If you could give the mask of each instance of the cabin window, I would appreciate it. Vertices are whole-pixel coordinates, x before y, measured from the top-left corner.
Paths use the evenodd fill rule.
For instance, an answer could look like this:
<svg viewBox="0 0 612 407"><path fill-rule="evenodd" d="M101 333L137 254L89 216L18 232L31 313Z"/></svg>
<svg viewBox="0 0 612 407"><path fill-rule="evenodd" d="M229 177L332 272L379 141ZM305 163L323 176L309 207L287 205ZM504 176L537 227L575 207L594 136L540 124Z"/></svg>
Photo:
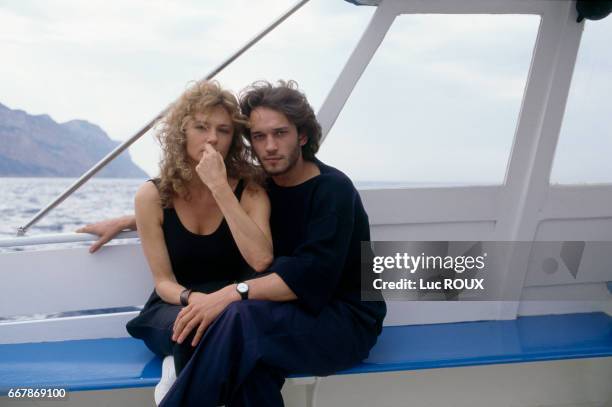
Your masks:
<svg viewBox="0 0 612 407"><path fill-rule="evenodd" d="M321 148L320 156L322 160L343 170L362 187L399 186L447 186L503 183L538 29L540 17L535 15L427 15L398 16L351 95Z"/></svg>
<svg viewBox="0 0 612 407"><path fill-rule="evenodd" d="M598 21L586 21L573 76L550 179L551 184L612 183L612 119L612 111L610 97L612 93L612 50L609 45L612 34L612 17Z"/></svg>

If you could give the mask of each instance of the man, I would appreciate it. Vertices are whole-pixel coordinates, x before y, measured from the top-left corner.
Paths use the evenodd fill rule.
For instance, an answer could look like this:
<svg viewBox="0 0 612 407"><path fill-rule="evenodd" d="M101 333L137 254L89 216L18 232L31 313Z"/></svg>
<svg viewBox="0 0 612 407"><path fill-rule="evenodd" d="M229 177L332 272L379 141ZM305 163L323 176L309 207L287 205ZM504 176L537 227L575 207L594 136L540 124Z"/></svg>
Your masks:
<svg viewBox="0 0 612 407"><path fill-rule="evenodd" d="M246 90L241 97L241 109L251 122L247 136L258 159L270 178L268 188L271 205L271 226L276 260L265 274L239 284L234 284L208 295L206 303L189 304L181 311L175 323L173 340L181 343L191 334L196 348L192 357L163 401L161 406L282 406L281 389L287 374L302 373L323 376L351 366L366 358L381 330L386 308L383 301L367 302L360 300L360 242L370 240L368 219L356 189L343 173L315 159L322 132L311 106L293 82L281 82L276 86L260 81ZM133 220L129 217L82 229L108 238L121 226L133 226Z"/></svg>

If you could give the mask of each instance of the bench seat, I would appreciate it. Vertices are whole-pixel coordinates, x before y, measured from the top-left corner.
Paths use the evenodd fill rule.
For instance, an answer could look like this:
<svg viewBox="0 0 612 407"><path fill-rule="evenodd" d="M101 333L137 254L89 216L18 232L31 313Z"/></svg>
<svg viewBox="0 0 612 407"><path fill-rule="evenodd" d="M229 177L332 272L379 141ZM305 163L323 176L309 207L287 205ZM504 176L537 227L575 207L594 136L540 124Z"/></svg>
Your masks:
<svg viewBox="0 0 612 407"><path fill-rule="evenodd" d="M612 317L604 313L574 314L520 317L516 320L488 321L386 327L366 361L336 374L353 374L524 362L531 362L583 358L612 357ZM154 386L160 379L161 361L147 349L141 341L130 338L114 338L55 342L0 345L0 395L6 395L9 388L40 387L60 387L72 391L97 390Z"/></svg>

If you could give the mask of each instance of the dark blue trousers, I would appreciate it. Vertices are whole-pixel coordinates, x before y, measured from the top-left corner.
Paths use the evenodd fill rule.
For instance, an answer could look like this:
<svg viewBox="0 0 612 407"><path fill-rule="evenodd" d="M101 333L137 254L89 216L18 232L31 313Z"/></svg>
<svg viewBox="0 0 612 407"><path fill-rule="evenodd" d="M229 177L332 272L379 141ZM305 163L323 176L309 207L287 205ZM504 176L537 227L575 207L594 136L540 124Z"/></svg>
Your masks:
<svg viewBox="0 0 612 407"><path fill-rule="evenodd" d="M297 373L324 376L353 365L367 357L370 349L376 342L376 330L373 319L372 324L347 303L333 300L318 316L308 313L294 302L278 302L255 300L246 300L233 303L210 325L197 346L190 360L180 374L175 384L161 403L162 407L179 406L211 406L225 405L229 407L244 406L284 406L280 391L287 375Z"/></svg>

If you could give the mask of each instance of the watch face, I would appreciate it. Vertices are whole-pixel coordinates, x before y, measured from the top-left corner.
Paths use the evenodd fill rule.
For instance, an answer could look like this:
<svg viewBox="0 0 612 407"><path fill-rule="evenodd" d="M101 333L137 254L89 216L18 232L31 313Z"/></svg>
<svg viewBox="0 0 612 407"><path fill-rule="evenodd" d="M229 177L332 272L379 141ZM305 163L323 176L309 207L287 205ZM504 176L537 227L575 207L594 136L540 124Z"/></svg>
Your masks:
<svg viewBox="0 0 612 407"><path fill-rule="evenodd" d="M237 288L238 292L243 293L249 292L248 291L248 286L247 284L242 282L237 285Z"/></svg>

